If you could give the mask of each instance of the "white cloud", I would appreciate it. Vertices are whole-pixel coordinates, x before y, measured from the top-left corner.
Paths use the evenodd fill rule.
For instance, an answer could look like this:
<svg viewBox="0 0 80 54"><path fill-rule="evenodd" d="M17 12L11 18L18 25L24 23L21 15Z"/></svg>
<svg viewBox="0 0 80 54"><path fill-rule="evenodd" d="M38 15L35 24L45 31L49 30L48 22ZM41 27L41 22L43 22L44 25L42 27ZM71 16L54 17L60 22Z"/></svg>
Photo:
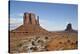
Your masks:
<svg viewBox="0 0 80 54"><path fill-rule="evenodd" d="M19 16L23 16L25 14L21 13L19 14L17 15Z"/></svg>
<svg viewBox="0 0 80 54"><path fill-rule="evenodd" d="M23 23L23 19L19 18L10 18L10 30L12 30L16 28L22 24Z"/></svg>

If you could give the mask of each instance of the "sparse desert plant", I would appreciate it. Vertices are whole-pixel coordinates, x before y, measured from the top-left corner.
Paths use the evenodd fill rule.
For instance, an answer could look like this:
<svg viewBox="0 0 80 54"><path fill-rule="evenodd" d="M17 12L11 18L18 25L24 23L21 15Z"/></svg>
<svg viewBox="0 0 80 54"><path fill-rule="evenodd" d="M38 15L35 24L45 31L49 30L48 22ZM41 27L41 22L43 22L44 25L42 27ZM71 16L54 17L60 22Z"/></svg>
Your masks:
<svg viewBox="0 0 80 54"><path fill-rule="evenodd" d="M34 51L38 50L37 49L37 47L31 47L30 49Z"/></svg>
<svg viewBox="0 0 80 54"><path fill-rule="evenodd" d="M17 47L21 47L22 45L20 42L17 46Z"/></svg>
<svg viewBox="0 0 80 54"><path fill-rule="evenodd" d="M70 40L67 40L68 43L70 43Z"/></svg>
<svg viewBox="0 0 80 54"><path fill-rule="evenodd" d="M62 44L62 42L59 42L59 44Z"/></svg>
<svg viewBox="0 0 80 54"><path fill-rule="evenodd" d="M32 45L35 45L34 41L32 41Z"/></svg>
<svg viewBox="0 0 80 54"><path fill-rule="evenodd" d="M76 44L78 44L78 41L76 41Z"/></svg>
<svg viewBox="0 0 80 54"><path fill-rule="evenodd" d="M48 37L45 37L45 39L48 39Z"/></svg>
<svg viewBox="0 0 80 54"><path fill-rule="evenodd" d="M71 45L74 45L76 43L71 42Z"/></svg>

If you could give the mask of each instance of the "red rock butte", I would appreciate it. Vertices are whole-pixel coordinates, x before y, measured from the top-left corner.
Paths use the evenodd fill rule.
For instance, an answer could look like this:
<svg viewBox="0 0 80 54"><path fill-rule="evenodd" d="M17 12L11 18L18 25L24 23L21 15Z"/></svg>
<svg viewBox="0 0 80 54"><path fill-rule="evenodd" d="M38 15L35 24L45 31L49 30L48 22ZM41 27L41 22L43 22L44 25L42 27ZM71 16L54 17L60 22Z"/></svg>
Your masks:
<svg viewBox="0 0 80 54"><path fill-rule="evenodd" d="M39 23L39 16L37 16L33 13L31 13L25 12L23 18L23 25L22 25L15 29L10 32L16 32L14 33L18 32L22 32L31 33L35 33L36 32L37 33L42 32L40 33L44 32L48 32L48 31L42 28ZM36 20L36 18L37 18L37 19Z"/></svg>

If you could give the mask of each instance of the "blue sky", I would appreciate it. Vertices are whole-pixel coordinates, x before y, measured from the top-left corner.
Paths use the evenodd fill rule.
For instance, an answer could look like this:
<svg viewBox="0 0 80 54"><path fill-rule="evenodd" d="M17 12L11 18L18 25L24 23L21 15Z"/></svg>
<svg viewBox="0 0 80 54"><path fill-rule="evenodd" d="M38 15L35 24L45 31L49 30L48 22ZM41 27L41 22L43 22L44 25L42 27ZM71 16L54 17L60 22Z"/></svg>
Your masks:
<svg viewBox="0 0 80 54"><path fill-rule="evenodd" d="M36 2L38 3L34 2L20 1L10 1L10 28L11 30L14 29L23 24L23 16L24 12L30 12L34 13L38 16L39 16L40 21L40 25L47 30L52 31L64 30L65 29L67 24L70 23L72 24L73 29L78 30L78 15L77 17L78 13L77 9L78 11L78 6L73 4L64 4L50 3L42 3Z"/></svg>

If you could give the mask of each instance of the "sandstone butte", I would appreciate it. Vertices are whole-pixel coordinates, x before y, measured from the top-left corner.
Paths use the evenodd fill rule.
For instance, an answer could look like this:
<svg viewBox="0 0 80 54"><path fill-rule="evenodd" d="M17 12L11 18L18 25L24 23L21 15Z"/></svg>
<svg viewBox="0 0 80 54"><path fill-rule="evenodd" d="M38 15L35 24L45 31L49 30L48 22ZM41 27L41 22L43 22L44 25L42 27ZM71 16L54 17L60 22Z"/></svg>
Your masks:
<svg viewBox="0 0 80 54"><path fill-rule="evenodd" d="M41 27L39 23L39 16L35 17L37 16L33 13L31 13L25 12L23 17L24 21L23 19L23 25L22 25L15 29L9 32L14 33L39 33L39 32L43 33L48 32L48 31ZM36 20L36 18L37 18L37 19Z"/></svg>

